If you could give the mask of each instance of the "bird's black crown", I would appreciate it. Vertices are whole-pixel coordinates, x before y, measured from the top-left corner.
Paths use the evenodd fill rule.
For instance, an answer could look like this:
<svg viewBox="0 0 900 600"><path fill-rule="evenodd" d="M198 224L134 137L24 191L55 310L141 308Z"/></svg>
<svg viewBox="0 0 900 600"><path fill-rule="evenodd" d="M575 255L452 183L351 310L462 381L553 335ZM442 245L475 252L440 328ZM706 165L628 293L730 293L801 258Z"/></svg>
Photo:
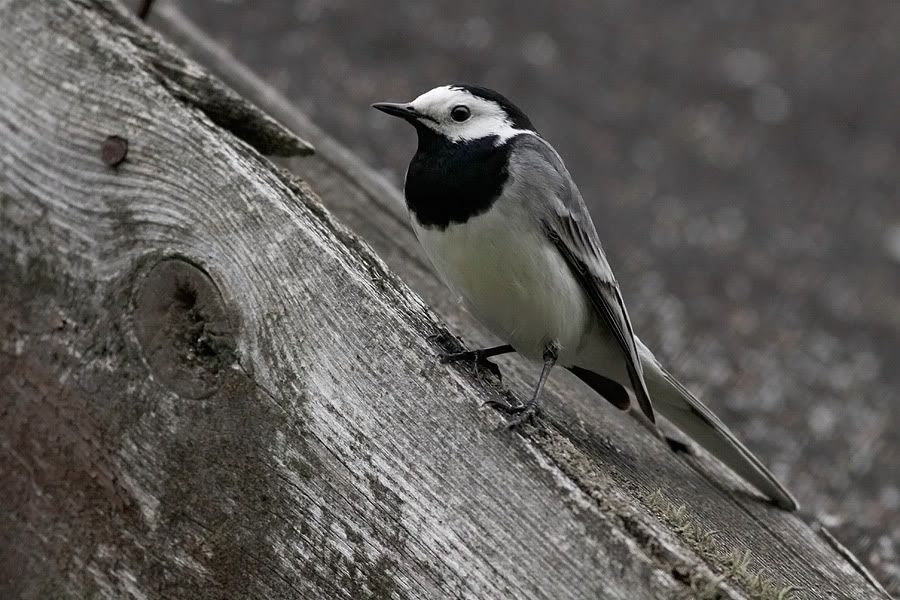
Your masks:
<svg viewBox="0 0 900 600"><path fill-rule="evenodd" d="M523 111L504 96L497 92L488 88L464 84L453 84L449 87L468 92L474 96L495 102L500 106L509 117L514 128L532 131L536 131L529 118Z"/></svg>

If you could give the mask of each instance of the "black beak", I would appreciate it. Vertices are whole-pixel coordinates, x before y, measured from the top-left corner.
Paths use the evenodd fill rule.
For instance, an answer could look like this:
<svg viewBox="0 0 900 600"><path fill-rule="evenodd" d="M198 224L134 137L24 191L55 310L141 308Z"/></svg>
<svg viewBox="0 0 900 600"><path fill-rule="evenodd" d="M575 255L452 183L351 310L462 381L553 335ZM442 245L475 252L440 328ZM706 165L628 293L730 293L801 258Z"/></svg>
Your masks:
<svg viewBox="0 0 900 600"><path fill-rule="evenodd" d="M402 118L408 121L412 121L423 117L425 116L417 111L410 105L402 103L393 103L383 102L372 104L372 107L385 113L394 116Z"/></svg>

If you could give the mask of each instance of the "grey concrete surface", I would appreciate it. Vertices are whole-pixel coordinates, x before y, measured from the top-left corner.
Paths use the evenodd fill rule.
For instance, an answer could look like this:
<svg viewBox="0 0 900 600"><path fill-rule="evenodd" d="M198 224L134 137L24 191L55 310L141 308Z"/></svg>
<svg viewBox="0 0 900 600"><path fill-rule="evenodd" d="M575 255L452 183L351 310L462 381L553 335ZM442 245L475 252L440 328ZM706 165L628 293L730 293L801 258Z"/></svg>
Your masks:
<svg viewBox="0 0 900 600"><path fill-rule="evenodd" d="M817 513L879 576L894 594L900 592L900 433L898 412L900 335L900 77L900 3L825 0L775 4L740 0L693 2L638 1L483 3L472 0L380 4L358 0L191 0L178 3L190 17L314 118L316 122L399 184L415 143L413 132L367 107L374 100L406 100L439 83L462 81L494 87L521 105L563 156L589 204L640 335L779 474L809 511Z"/></svg>

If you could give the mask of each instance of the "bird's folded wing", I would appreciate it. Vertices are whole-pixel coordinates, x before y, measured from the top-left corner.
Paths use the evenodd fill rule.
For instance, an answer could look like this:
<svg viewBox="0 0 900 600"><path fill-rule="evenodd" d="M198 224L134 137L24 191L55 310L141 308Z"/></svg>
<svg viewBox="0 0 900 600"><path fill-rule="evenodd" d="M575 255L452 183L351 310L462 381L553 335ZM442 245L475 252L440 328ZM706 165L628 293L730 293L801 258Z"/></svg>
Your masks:
<svg viewBox="0 0 900 600"><path fill-rule="evenodd" d="M545 231L565 259L590 299L595 310L622 350L632 387L641 409L651 422L655 422L653 408L643 378L642 368L637 355L632 327L618 286L600 246L572 214L557 214L545 223Z"/></svg>
<svg viewBox="0 0 900 600"><path fill-rule="evenodd" d="M517 137L511 160L511 177L522 180L518 189L539 191L527 199L534 205L529 207L540 219L546 235L555 245L581 284L601 320L618 344L623 354L632 387L641 410L651 422L655 422L653 409L643 377L641 364L637 354L632 327L617 284L581 195L556 151L539 136L527 134Z"/></svg>
<svg viewBox="0 0 900 600"><path fill-rule="evenodd" d="M660 366L649 350L635 336L617 284L582 198L555 150L542 139L534 135L521 135L516 141L515 161L511 160L510 175L520 183L522 200L531 203L529 210L539 218L547 236L555 245L581 283L601 320L621 348L632 384L642 410L650 420L654 419L647 388L649 384L661 414L787 510L797 510L796 500L715 415Z"/></svg>

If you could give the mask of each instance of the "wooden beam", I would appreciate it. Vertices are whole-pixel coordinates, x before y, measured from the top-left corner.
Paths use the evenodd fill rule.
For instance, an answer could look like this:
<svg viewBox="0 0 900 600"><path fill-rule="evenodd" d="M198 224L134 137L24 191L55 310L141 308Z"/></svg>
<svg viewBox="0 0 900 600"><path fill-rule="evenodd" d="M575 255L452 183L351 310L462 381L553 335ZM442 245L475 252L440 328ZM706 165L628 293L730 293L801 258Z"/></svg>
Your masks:
<svg viewBox="0 0 900 600"><path fill-rule="evenodd" d="M403 280L439 299L443 297L403 226L396 194L326 136L298 126L300 115L270 109L282 101L260 86L234 86L315 145L320 154L288 162L304 180L276 168L260 154L308 153L310 146L158 38L118 4L105 0L0 1L0 298L0 597L618 598L725 597L885 597L878 587L814 525L765 505L709 459L679 459L646 432L566 382L558 387L547 426L513 435L502 430L500 415L480 404L506 394L498 382L438 363L434 354L449 343L446 328ZM402 281L361 240L323 208L316 191L403 273ZM476 331L445 301L435 304L465 332ZM516 363L508 369L515 386L527 372ZM224 57L214 70L243 72ZM175 19L170 7L159 6L154 15ZM196 37L191 49L216 48Z"/></svg>

